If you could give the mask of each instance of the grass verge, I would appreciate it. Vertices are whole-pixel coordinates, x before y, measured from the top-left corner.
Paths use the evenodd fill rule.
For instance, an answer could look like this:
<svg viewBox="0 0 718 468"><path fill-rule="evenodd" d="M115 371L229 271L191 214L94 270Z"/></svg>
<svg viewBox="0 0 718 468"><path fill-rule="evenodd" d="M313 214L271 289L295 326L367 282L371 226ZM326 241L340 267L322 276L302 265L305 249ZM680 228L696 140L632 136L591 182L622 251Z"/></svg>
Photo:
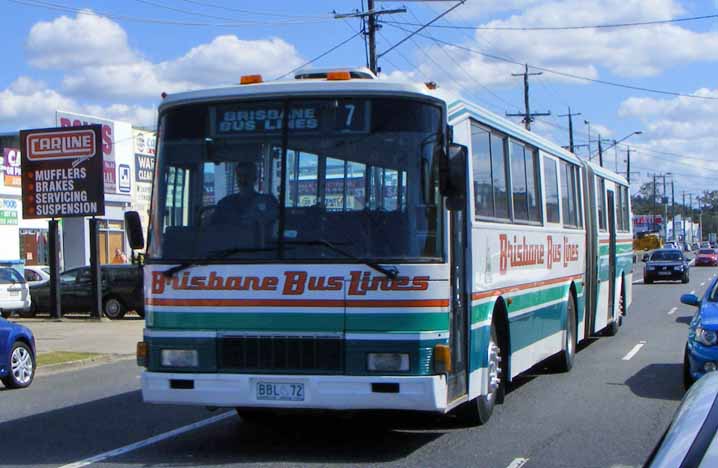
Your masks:
<svg viewBox="0 0 718 468"><path fill-rule="evenodd" d="M55 351L57 352L50 352L38 354L37 359L37 366L39 367L43 366L90 359L101 355L97 353L75 352Z"/></svg>

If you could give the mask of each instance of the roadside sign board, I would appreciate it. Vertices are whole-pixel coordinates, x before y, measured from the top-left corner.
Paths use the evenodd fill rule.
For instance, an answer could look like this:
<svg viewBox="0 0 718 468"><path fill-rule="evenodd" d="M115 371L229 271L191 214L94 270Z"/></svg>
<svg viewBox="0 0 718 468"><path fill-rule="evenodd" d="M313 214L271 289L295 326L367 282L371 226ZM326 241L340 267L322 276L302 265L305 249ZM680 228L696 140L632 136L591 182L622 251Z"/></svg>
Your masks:
<svg viewBox="0 0 718 468"><path fill-rule="evenodd" d="M88 125L79 127L24 130L20 131L21 155L21 169L23 212L23 219L104 216L103 157L101 139L101 125Z"/></svg>

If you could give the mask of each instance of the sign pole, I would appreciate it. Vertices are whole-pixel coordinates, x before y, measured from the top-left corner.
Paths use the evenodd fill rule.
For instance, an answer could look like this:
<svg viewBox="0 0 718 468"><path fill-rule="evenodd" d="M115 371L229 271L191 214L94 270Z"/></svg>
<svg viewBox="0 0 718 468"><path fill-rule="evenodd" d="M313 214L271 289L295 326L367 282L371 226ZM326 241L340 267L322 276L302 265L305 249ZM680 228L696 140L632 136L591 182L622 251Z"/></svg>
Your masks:
<svg viewBox="0 0 718 468"><path fill-rule="evenodd" d="M98 219L94 216L89 219L90 253L90 269L91 275L92 301L91 318L97 320L101 320L102 308L102 285L100 264L99 257L98 226Z"/></svg>
<svg viewBox="0 0 718 468"><path fill-rule="evenodd" d="M62 318L61 302L60 295L59 266L59 250L58 221L53 217L49 222L49 230L48 234L49 250L50 284L50 295L49 299L50 313L51 317L58 320Z"/></svg>

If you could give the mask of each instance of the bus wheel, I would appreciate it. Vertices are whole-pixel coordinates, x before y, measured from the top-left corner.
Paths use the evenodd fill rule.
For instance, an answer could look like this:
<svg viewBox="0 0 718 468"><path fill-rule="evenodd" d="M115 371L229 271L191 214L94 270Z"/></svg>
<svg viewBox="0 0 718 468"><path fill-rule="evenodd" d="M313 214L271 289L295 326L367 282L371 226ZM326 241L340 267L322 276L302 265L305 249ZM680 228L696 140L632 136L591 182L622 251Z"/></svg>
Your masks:
<svg viewBox="0 0 718 468"><path fill-rule="evenodd" d="M254 425L271 424L276 423L279 418L278 414L274 411L270 409L237 407L236 411L239 417L246 423Z"/></svg>
<svg viewBox="0 0 718 468"><path fill-rule="evenodd" d="M560 372L569 372L573 366L576 350L576 307L573 295L569 291L569 297L567 306L567 310L564 349L559 353L556 366L556 370Z"/></svg>
<svg viewBox="0 0 718 468"><path fill-rule="evenodd" d="M457 409L457 416L465 423L471 425L481 425L486 424L489 420L497 403L503 401L505 390L505 385L504 372L501 366L502 356L495 324L492 320L490 339L487 347L488 365L487 369L488 377L488 393L465 403Z"/></svg>

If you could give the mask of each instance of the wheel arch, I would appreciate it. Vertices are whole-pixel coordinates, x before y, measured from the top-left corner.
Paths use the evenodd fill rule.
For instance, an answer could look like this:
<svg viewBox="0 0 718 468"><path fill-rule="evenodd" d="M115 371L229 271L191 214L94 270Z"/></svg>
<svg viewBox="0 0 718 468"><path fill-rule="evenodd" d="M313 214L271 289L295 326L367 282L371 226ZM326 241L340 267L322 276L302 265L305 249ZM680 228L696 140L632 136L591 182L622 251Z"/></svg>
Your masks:
<svg viewBox="0 0 718 468"><path fill-rule="evenodd" d="M510 382L511 378L511 361L510 357L511 351L511 341L510 330L507 306L503 296L499 296L495 301L491 310L491 314L488 322L493 323L495 317L496 321L497 332L499 336L502 359L505 366L505 375Z"/></svg>

